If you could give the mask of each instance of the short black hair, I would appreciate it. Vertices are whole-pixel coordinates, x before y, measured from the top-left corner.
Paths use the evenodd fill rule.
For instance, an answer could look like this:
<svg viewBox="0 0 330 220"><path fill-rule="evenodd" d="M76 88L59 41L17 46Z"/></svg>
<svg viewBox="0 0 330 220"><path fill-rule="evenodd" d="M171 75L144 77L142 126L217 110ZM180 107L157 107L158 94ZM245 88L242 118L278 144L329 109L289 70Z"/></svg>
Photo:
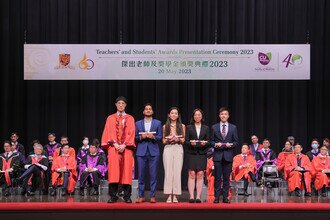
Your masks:
<svg viewBox="0 0 330 220"><path fill-rule="evenodd" d="M200 108L196 108L195 110L194 108L192 115L191 114L190 124L194 124L195 123L194 116L197 111L199 111L200 112L202 116L201 122L203 125L204 121L204 113Z"/></svg>
<svg viewBox="0 0 330 220"><path fill-rule="evenodd" d="M65 144L61 146L61 150L62 149L66 146L69 146L70 148L69 144Z"/></svg>
<svg viewBox="0 0 330 220"><path fill-rule="evenodd" d="M19 136L18 132L12 132L10 136L16 135L18 138Z"/></svg>
<svg viewBox="0 0 330 220"><path fill-rule="evenodd" d="M51 132L49 133L48 133L47 137L49 137L51 135L55 137L56 137L55 133Z"/></svg>
<svg viewBox="0 0 330 220"><path fill-rule="evenodd" d="M242 147L245 145L249 147L247 148L250 149L250 147L248 143L244 143L243 142Z"/></svg>
<svg viewBox="0 0 330 220"><path fill-rule="evenodd" d="M143 109L145 109L146 106L150 106L153 110L154 109L152 104L150 103L146 103L143 105Z"/></svg>
<svg viewBox="0 0 330 220"><path fill-rule="evenodd" d="M9 140L5 140L3 143L3 145L8 144L11 146L12 146L12 144Z"/></svg>
<svg viewBox="0 0 330 220"><path fill-rule="evenodd" d="M228 107L222 107L220 108L218 113L220 114L221 112L226 111L229 113L230 113L230 112Z"/></svg>
<svg viewBox="0 0 330 220"><path fill-rule="evenodd" d="M318 139L317 138L313 138L312 141L312 142L315 141L319 144L320 143Z"/></svg>
<svg viewBox="0 0 330 220"><path fill-rule="evenodd" d="M64 138L68 140L69 142L69 139L67 135L62 135L61 138L62 140Z"/></svg>
<svg viewBox="0 0 330 220"><path fill-rule="evenodd" d="M122 101L126 103L127 105L127 99L125 97L121 96L119 96L118 98L117 96L116 103L119 101Z"/></svg>
<svg viewBox="0 0 330 220"><path fill-rule="evenodd" d="M271 142L269 138L264 138L263 141L268 141L271 145Z"/></svg>
<svg viewBox="0 0 330 220"><path fill-rule="evenodd" d="M95 137L92 141L91 145L94 146L99 147L100 143L100 141L96 138Z"/></svg>
<svg viewBox="0 0 330 220"><path fill-rule="evenodd" d="M32 146L36 144L40 144L40 141L37 139L36 139L32 141L31 144Z"/></svg>

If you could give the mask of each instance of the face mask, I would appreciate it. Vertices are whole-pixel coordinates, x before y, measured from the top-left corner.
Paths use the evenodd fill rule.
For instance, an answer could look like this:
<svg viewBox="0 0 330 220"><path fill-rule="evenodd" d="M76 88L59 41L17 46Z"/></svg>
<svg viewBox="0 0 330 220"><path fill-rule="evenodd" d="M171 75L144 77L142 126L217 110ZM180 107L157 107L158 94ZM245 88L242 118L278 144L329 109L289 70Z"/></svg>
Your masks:
<svg viewBox="0 0 330 220"><path fill-rule="evenodd" d="M312 144L312 148L315 149L319 148L318 147L318 144Z"/></svg>
<svg viewBox="0 0 330 220"><path fill-rule="evenodd" d="M83 144L86 145L88 145L89 141L87 140L83 140Z"/></svg>

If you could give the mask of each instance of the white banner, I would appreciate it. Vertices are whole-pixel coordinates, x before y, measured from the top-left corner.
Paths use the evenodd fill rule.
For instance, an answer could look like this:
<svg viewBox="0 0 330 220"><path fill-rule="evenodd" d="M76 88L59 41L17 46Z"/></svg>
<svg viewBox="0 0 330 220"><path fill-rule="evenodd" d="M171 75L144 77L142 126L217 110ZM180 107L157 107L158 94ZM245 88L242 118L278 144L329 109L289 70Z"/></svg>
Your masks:
<svg viewBox="0 0 330 220"><path fill-rule="evenodd" d="M310 79L310 45L305 44L297 45L254 45L250 44L242 45L198 45L194 44L184 45L180 44L176 45L170 44L162 45L158 44L154 45L147 44L141 45L101 44L27 44L24 47L24 80L31 80L303 80Z"/></svg>

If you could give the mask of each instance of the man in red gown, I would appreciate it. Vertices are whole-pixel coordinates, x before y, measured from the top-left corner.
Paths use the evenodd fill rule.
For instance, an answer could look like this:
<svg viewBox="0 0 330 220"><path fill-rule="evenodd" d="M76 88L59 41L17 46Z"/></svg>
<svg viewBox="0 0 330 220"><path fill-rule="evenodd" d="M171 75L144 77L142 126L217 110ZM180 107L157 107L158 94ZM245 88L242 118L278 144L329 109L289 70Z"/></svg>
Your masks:
<svg viewBox="0 0 330 220"><path fill-rule="evenodd" d="M125 109L127 104L127 101L125 97L118 97L116 100L116 104L117 112L111 115L107 118L102 137L102 147L108 150L108 178L110 198L108 203L113 203L117 202L118 198L117 194L118 192L118 185L121 184L123 188L124 194L123 198L126 203L132 203L131 196L132 172L134 164L133 150L135 149L135 122L134 118L130 115L125 113Z"/></svg>
<svg viewBox="0 0 330 220"><path fill-rule="evenodd" d="M311 197L311 163L308 157L305 155L301 153L302 149L302 146L300 144L296 144L294 148L294 154L292 154L288 155L285 164L285 170L287 178L289 191L291 194L294 190L296 196L301 196L301 191L299 190L305 189L305 196Z"/></svg>
<svg viewBox="0 0 330 220"><path fill-rule="evenodd" d="M313 159L312 164L312 173L314 178L315 176L314 185L316 190L322 190L321 192L321 196L323 197L327 197L326 190L326 189L329 185L330 181L330 157L326 154L328 153L328 149L325 145L320 148L320 154Z"/></svg>
<svg viewBox="0 0 330 220"><path fill-rule="evenodd" d="M242 179L244 180L244 194L245 196L249 196L247 190L249 182L254 181L255 181L256 165L256 160L255 160L253 155L249 153L249 148L248 144L243 144L241 150L241 154L235 156L233 159L232 176L235 181L238 181Z"/></svg>
<svg viewBox="0 0 330 220"><path fill-rule="evenodd" d="M291 142L287 141L286 141L284 149L279 154L277 159L277 163L278 171L283 178L284 179L286 180L287 179L286 172L284 172L285 164L286 159L288 155L293 154L292 146Z"/></svg>

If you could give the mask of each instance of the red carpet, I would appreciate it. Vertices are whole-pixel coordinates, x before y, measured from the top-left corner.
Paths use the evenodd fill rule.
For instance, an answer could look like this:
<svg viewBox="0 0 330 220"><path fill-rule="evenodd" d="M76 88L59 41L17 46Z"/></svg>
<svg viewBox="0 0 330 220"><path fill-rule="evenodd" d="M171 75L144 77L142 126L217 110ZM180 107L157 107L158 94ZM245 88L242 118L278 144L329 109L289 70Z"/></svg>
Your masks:
<svg viewBox="0 0 330 220"><path fill-rule="evenodd" d="M181 203L175 204L169 204L160 202L155 204L146 203L142 204L137 204L135 203L131 204L119 203L113 204L94 202L42 202L19 202L15 203L0 203L0 211L26 211L45 210L43 211L52 210L120 210L187 210L191 209L196 210L266 210L289 210L296 211L294 210L309 211L315 210L320 211L330 211L330 203L242 203L222 204L224 203L216 204L210 204L206 203L198 204Z"/></svg>

